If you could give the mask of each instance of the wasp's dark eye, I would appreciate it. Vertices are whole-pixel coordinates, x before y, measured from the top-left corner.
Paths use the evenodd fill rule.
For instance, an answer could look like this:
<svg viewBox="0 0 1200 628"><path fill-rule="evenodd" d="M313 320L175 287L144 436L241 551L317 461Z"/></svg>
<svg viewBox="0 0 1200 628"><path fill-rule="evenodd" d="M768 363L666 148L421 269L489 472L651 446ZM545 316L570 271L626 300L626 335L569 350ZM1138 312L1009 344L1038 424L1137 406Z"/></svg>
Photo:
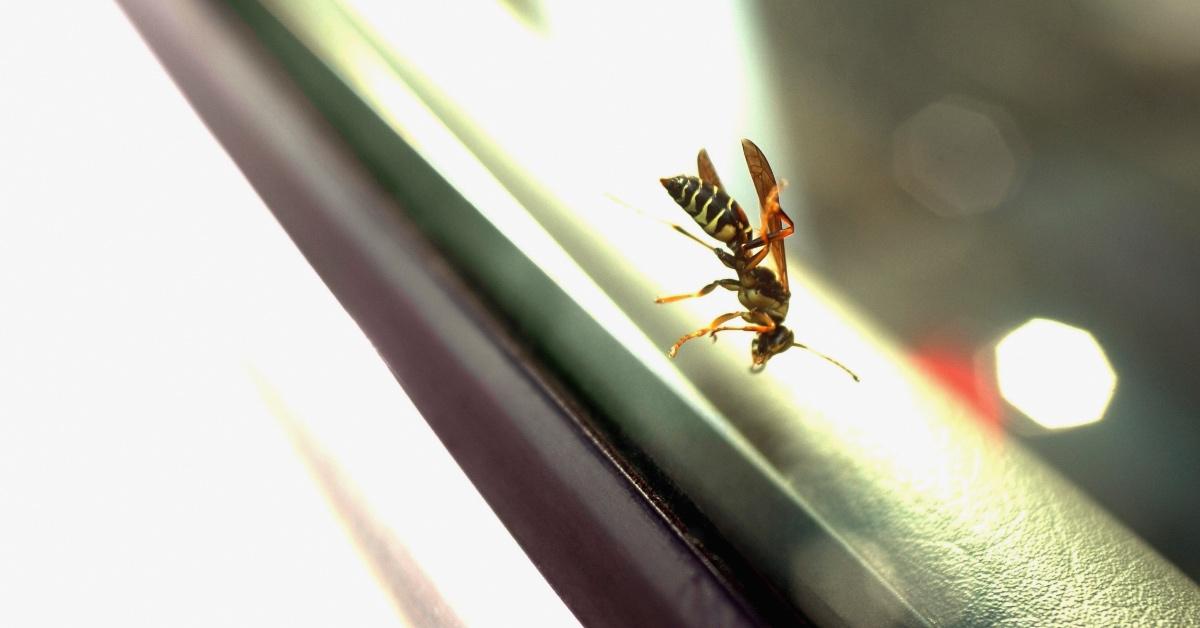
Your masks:
<svg viewBox="0 0 1200 628"><path fill-rule="evenodd" d="M780 324L769 332L760 334L755 340L752 346L752 353L755 363L764 363L772 356L786 350L792 346L793 332Z"/></svg>

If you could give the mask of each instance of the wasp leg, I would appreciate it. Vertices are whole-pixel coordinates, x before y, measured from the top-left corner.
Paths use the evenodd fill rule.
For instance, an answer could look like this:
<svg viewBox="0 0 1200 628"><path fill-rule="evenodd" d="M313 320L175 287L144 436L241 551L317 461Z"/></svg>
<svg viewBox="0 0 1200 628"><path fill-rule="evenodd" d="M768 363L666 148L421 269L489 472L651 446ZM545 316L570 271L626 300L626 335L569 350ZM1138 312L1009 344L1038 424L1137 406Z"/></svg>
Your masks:
<svg viewBox="0 0 1200 628"><path fill-rule="evenodd" d="M683 336L671 348L668 353L669 357L674 358L678 352L681 346L690 340L703 336L719 328L720 325L729 320L743 316L744 312L733 312L720 315L712 321L709 326Z"/></svg>
<svg viewBox="0 0 1200 628"><path fill-rule="evenodd" d="M763 229L765 230L774 217L778 217L785 225L780 229L763 234L743 245L743 250L766 246L772 242L781 240L794 234L794 223L782 209L778 201L779 194L783 185L775 185L768 194L765 201L763 211Z"/></svg>
<svg viewBox="0 0 1200 628"><path fill-rule="evenodd" d="M783 229L756 238L742 245L743 250L747 250L765 246L771 242L779 241L793 234L795 228L790 224ZM763 250L770 250L768 248Z"/></svg>
<svg viewBox="0 0 1200 628"><path fill-rule="evenodd" d="M671 228L682 235L697 243L706 249L715 253L720 257L722 252L719 248L715 248L697 236L689 232L680 225L655 216L650 216L643 211L633 206L610 194L605 195L614 202L639 213L655 221L665 225Z"/></svg>
<svg viewBox="0 0 1200 628"><path fill-rule="evenodd" d="M767 315L762 312L754 311L743 313L743 318L747 318L750 322L759 322L762 324L756 325L736 327L730 326L715 327L709 331L709 335L715 343L717 338L716 334L721 331L729 331L733 330L744 331L751 331L757 333L763 333L773 331L777 324Z"/></svg>
<svg viewBox="0 0 1200 628"><path fill-rule="evenodd" d="M681 226L673 223L667 223L672 229L699 244L717 256L718 260L727 267L732 268L736 268L737 260L732 254L717 247L711 247L698 237L690 233Z"/></svg>
<svg viewBox="0 0 1200 628"><path fill-rule="evenodd" d="M710 251L715 250L710 245L685 229L680 225L672 223L666 223L677 232L694 241Z"/></svg>
<svg viewBox="0 0 1200 628"><path fill-rule="evenodd" d="M770 251L770 247L764 246L752 257L748 259L744 265L744 269L749 270L758 266ZM747 250L753 248L748 242L745 246L744 244L742 249Z"/></svg>
<svg viewBox="0 0 1200 628"><path fill-rule="evenodd" d="M719 279L708 284L696 292L656 298L655 303L662 304L674 302L682 300L704 296L712 292L718 286L723 287L728 290L735 291L739 290L740 284L738 280L734 279Z"/></svg>
<svg viewBox="0 0 1200 628"><path fill-rule="evenodd" d="M708 330L708 335L713 337L713 342L716 342L716 334L719 331L754 331L755 334L765 334L770 330L775 329L775 325L743 325L743 327L720 327Z"/></svg>
<svg viewBox="0 0 1200 628"><path fill-rule="evenodd" d="M774 325L749 325L747 326L724 326L713 328L707 332L715 342L717 332L726 331L747 331L757 333L764 333L772 331L775 327Z"/></svg>

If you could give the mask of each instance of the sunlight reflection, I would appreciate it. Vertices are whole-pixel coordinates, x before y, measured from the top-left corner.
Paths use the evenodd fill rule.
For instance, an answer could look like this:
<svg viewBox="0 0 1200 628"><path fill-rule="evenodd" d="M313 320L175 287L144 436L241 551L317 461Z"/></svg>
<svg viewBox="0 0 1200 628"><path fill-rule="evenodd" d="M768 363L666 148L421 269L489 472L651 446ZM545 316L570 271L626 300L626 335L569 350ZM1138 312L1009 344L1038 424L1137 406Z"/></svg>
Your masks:
<svg viewBox="0 0 1200 628"><path fill-rule="evenodd" d="M511 151L510 160L529 169L560 198L568 200L579 191L594 188L597 179L620 180L659 171L665 159L691 154L703 143L724 144L743 127L746 75L739 66L731 5L722 2L608 3L594 6L576 3L548 4L541 8L547 29L536 33L499 3L422 3L419 19L412 19L410 5L370 0L348 0L344 3L385 42L395 62L420 72L451 106L470 115L472 124L485 129L493 142ZM719 88L702 90L702 106L679 106L700 96L692 90L680 91L681 77L719 77ZM694 45L696 32L706 33L703 46ZM611 35L621 33L619 43Z"/></svg>
<svg viewBox="0 0 1200 628"><path fill-rule="evenodd" d="M1096 422L1102 418L1114 393L1117 377L1101 346L1089 332L1054 320L1035 318L1006 335L997 345L995 351L998 382L1002 396L1011 404L1046 429L1057 430Z"/></svg>

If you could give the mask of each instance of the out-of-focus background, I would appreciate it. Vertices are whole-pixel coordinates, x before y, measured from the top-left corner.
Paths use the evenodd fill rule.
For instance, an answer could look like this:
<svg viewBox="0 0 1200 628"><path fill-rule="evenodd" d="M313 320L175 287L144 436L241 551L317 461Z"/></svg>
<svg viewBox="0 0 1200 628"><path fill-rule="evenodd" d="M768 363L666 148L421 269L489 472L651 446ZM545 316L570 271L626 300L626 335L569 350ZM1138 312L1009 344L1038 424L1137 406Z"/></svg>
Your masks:
<svg viewBox="0 0 1200 628"><path fill-rule="evenodd" d="M1200 36L1200 4L1175 0L1161 3L916 3L766 2L756 19L778 101L773 104L795 147L791 162L805 196L806 258L848 297L898 336L919 360L990 418L1000 422L1189 573L1200 577L1200 505L1195 488L1200 480L1200 385L1200 328L1194 322L1200 310ZM1108 362L1072 330L1046 324L1025 328L1030 347L996 353L998 342L1033 318L1050 319L1088 332ZM1021 397L1022 379L1031 379L1034 399ZM1115 374L1115 393L1107 405L1103 392ZM1093 419L1099 422L1070 429L1057 429ZM1003 381L1005 359L1015 372ZM1025 404L1026 414L1002 398Z"/></svg>
<svg viewBox="0 0 1200 628"><path fill-rule="evenodd" d="M1200 482L1197 368L1200 331L1191 321L1200 308L1200 87L1200 8L1179 0L1135 7L1122 3L881 3L803 2L609 4L600 9L542 1L449 5L412 14L391 2L344 0L340 5L374 35L409 80L432 86L442 106L460 115L571 207L598 239L606 238L669 291L702 285L713 272L690 242L667 242L660 225L612 205L589 209L586 196L600 187L660 218L683 221L654 178L692 169L695 150L708 147L727 186L748 206L755 205L736 149L738 134L754 139L790 186L782 197L799 230L788 242L794 273L808 272L900 342L912 360L976 410L977 417L1028 445L1193 577L1200 576L1200 503L1193 488ZM807 332L795 295L789 324L817 345L837 346L837 339ZM387 103L385 84L363 75L357 87ZM489 54L458 53L450 31L477 44ZM693 305L698 313L725 312L717 294Z"/></svg>

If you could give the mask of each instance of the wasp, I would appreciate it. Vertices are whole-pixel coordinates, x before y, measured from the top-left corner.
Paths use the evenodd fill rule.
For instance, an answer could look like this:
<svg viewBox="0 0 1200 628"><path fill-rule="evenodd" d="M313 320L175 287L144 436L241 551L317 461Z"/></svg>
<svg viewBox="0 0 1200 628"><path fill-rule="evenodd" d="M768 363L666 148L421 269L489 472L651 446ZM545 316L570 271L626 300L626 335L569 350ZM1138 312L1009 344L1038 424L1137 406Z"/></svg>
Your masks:
<svg viewBox="0 0 1200 628"><path fill-rule="evenodd" d="M760 231L756 237L744 210L725 190L706 151L701 149L697 158L699 176L680 175L659 180L676 203L684 209L707 234L725 245L711 248L723 265L734 271L736 278L717 279L695 292L657 298L656 303L663 304L707 295L718 287L737 292L738 300L746 310L727 313L717 317L707 326L683 336L668 351L672 359L686 342L707 335L715 341L718 333L726 331L746 331L756 333L751 345L752 371L761 371L772 357L793 347L805 349L841 368L857 382L860 378L842 363L794 340L794 332L783 324L788 312L790 296L784 240L795 232L794 223L780 207L779 195L782 188L762 152L753 142L743 139L742 144L745 159L760 202ZM677 225L671 225L675 230L709 249L709 244ZM769 254L776 271L761 264ZM726 325L738 318L747 325Z"/></svg>

